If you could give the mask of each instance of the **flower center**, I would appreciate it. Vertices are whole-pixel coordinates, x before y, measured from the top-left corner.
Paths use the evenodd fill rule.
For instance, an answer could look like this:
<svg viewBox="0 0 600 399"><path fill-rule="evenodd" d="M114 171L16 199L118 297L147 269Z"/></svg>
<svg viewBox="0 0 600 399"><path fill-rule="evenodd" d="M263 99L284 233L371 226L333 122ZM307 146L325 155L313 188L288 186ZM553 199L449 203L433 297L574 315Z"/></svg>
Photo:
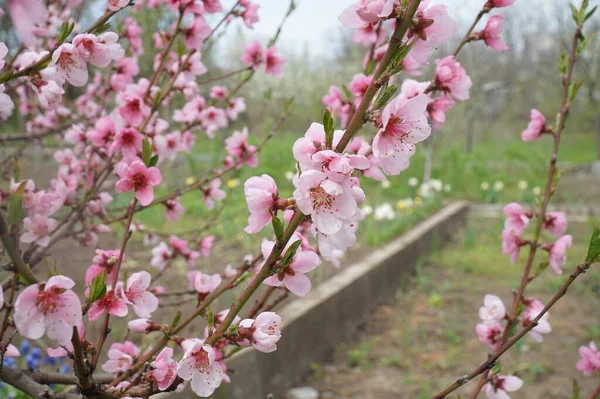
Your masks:
<svg viewBox="0 0 600 399"><path fill-rule="evenodd" d="M147 185L147 181L146 177L144 173L138 173L134 174L131 180L134 187L134 191L137 191Z"/></svg>
<svg viewBox="0 0 600 399"><path fill-rule="evenodd" d="M51 312L57 307L57 303L59 295L64 292L64 289L57 287L53 287L48 291L44 291L42 287L37 296L36 301L37 309L45 315L49 312Z"/></svg>
<svg viewBox="0 0 600 399"><path fill-rule="evenodd" d="M318 187L310 189L310 196L313 202L313 208L322 208L320 207L331 208L333 205L334 197L326 192L322 187L318 186Z"/></svg>

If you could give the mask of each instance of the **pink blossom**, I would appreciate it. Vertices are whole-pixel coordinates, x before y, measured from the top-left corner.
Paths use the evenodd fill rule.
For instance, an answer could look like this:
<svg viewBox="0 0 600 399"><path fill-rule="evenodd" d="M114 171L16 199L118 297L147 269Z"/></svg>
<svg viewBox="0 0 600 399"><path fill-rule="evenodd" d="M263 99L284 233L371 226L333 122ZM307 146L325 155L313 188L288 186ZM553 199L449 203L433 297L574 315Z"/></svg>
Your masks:
<svg viewBox="0 0 600 399"><path fill-rule="evenodd" d="M581 371L586 376L591 376L595 370L600 369L600 353L597 348L595 343L591 341L588 346L580 346L578 352L581 358L576 366L577 370Z"/></svg>
<svg viewBox="0 0 600 399"><path fill-rule="evenodd" d="M4 92L5 88L5 84L0 84L0 118L3 120L7 120L11 115L13 111L14 107L14 103L9 95Z"/></svg>
<svg viewBox="0 0 600 399"><path fill-rule="evenodd" d="M122 162L115 167L117 173L120 178L115 185L116 192L135 191L135 196L140 202L141 206L147 206L153 201L154 197L153 187L156 186L162 182L162 176L159 170L155 167L147 168L142 161L137 160L128 165Z"/></svg>
<svg viewBox="0 0 600 399"><path fill-rule="evenodd" d="M4 350L1 349L3 353L3 356L9 358L13 358L21 356L21 355L18 349L13 345L12 344L8 344ZM0 343L0 348L3 346Z"/></svg>
<svg viewBox="0 0 600 399"><path fill-rule="evenodd" d="M35 214L30 217L26 217L23 222L24 226L27 231L22 234L20 238L20 242L29 243L36 242L40 246L45 247L49 244L50 240L49 234L55 230L58 223L56 220L40 214Z"/></svg>
<svg viewBox="0 0 600 399"><path fill-rule="evenodd" d="M221 180L217 178L211 181L207 187L203 189L204 198L204 202L207 208L211 211L214 207L214 201L216 201L224 199L226 195L224 191L220 189L221 184Z"/></svg>
<svg viewBox="0 0 600 399"><path fill-rule="evenodd" d="M125 31L123 36L126 37L129 43L131 52L136 56L139 56L143 54L143 43L141 38L142 30L141 26L131 17L127 17L125 20Z"/></svg>
<svg viewBox="0 0 600 399"><path fill-rule="evenodd" d="M210 235L200 239L197 241L197 245L202 255L202 256L206 258L210 256L211 250L214 244L215 238L215 236Z"/></svg>
<svg viewBox="0 0 600 399"><path fill-rule="evenodd" d="M237 158L241 161L239 166L246 164L252 167L258 167L258 158L256 152L256 146L248 144L248 129L245 127L242 132L236 131L230 137L225 140L226 149L229 154Z"/></svg>
<svg viewBox="0 0 600 399"><path fill-rule="evenodd" d="M519 235L515 233L513 229L504 229L502 233L503 240L502 243L502 253L511 256L511 264L514 264L518 259L521 245L521 241Z"/></svg>
<svg viewBox="0 0 600 399"><path fill-rule="evenodd" d="M110 58L114 60L119 60L123 58L125 53L123 49L118 41L120 37L114 32L104 32L98 36L99 43L103 43L107 47Z"/></svg>
<svg viewBox="0 0 600 399"><path fill-rule="evenodd" d="M129 341L125 341L124 343L113 343L108 352L108 360L102 365L102 369L106 372L115 374L127 371L133 364L135 358L139 355L140 351L139 348Z"/></svg>
<svg viewBox="0 0 600 399"><path fill-rule="evenodd" d="M151 257L150 265L159 269L160 270L164 269L171 261L173 257L173 253L169 248L166 243L162 242L152 249L152 259Z"/></svg>
<svg viewBox="0 0 600 399"><path fill-rule="evenodd" d="M476 325L476 332L480 341L485 344L491 345L493 349L497 349L501 343L501 338L503 334L504 330L502 326L498 323L488 324L480 323Z"/></svg>
<svg viewBox="0 0 600 399"><path fill-rule="evenodd" d="M219 387L223 379L223 371L219 363L215 361L215 351L212 346L203 344L202 340L194 340L187 348L183 359L178 363L177 370L177 375L186 381L191 381L192 390L200 397L208 397L214 393L215 389Z"/></svg>
<svg viewBox="0 0 600 399"><path fill-rule="evenodd" d="M492 9L490 8L499 7L497 8L509 6L513 4L515 0L488 0L485 5L485 8Z"/></svg>
<svg viewBox="0 0 600 399"><path fill-rule="evenodd" d="M202 123L202 127L207 130L207 134L210 138L214 137L215 132L220 129L228 126L227 113L222 109L211 106L199 112L198 117Z"/></svg>
<svg viewBox="0 0 600 399"><path fill-rule="evenodd" d="M456 22L449 16L445 5L437 4L429 6L429 1L422 1L414 17L415 23L413 23L406 35L406 39L411 39L415 38L416 42L410 52L410 57L417 63L423 65L428 64L428 60L432 53L435 47L450 39L455 34L457 27Z"/></svg>
<svg viewBox="0 0 600 399"><path fill-rule="evenodd" d="M554 236L559 236L565 233L567 226L567 221L566 216L564 212L548 212L543 223L543 228L547 231Z"/></svg>
<svg viewBox="0 0 600 399"><path fill-rule="evenodd" d="M390 0L358 0L358 2L349 6L340 14L338 18L345 27L350 29L367 27L368 25L377 23L380 20L389 17L393 10L394 6L394 1Z"/></svg>
<svg viewBox="0 0 600 399"><path fill-rule="evenodd" d="M86 137L93 145L103 148L109 145L113 140L116 134L116 130L114 120L109 116L105 116L98 119L95 123L94 129L87 132ZM136 148L136 153L138 151Z"/></svg>
<svg viewBox="0 0 600 399"><path fill-rule="evenodd" d="M21 335L30 339L40 339L46 332L50 339L56 339L61 345L65 345L70 341L74 327L82 322L81 304L76 294L71 290L76 283L69 278L64 276L52 276L47 282L29 286L22 291L15 303L15 310L13 315L15 326Z"/></svg>
<svg viewBox="0 0 600 399"><path fill-rule="evenodd" d="M151 283L151 275L145 271L144 271L134 273L128 278L126 288L124 295L127 300L131 304L134 311L139 317L146 318L150 317L153 312L158 308L158 300L154 294L148 291L148 289Z"/></svg>
<svg viewBox="0 0 600 399"><path fill-rule="evenodd" d="M184 39L185 47L189 50L201 50L204 40L212 33L212 29L201 16L197 16L188 27L184 31Z"/></svg>
<svg viewBox="0 0 600 399"><path fill-rule="evenodd" d="M187 277L191 288L195 290L201 294L208 294L215 290L221 283L222 279L219 274L215 274L211 275L203 273L199 271L191 271L187 273Z"/></svg>
<svg viewBox="0 0 600 399"><path fill-rule="evenodd" d="M226 112L228 116L231 120L237 120L239 114L245 111L246 111L246 105L245 101L243 97L239 97L230 100L228 105L226 109Z"/></svg>
<svg viewBox="0 0 600 399"><path fill-rule="evenodd" d="M514 231L516 235L521 235L524 231L529 222L529 218L528 213L522 205L513 202L507 205L503 209L504 215L506 216L505 229L512 230Z"/></svg>
<svg viewBox="0 0 600 399"><path fill-rule="evenodd" d="M357 208L357 203L352 194L350 184L347 182L338 183L327 179L325 173L315 170L308 170L302 174L298 180L297 187L294 193L294 197L299 208L305 215L310 215L317 229L324 234L336 234L342 227L345 220L353 216Z"/></svg>
<svg viewBox="0 0 600 399"><path fill-rule="evenodd" d="M116 99L116 102L119 107L119 115L128 123L132 126L140 126L146 117L147 118L150 114L151 108L145 103L141 94L129 91L125 91L119 93Z"/></svg>
<svg viewBox="0 0 600 399"><path fill-rule="evenodd" d="M63 88L54 81L50 80L51 81L45 81L39 86L36 85L32 86L36 89L38 96L38 100L43 108L48 109L56 109L62 102L62 97L65 92Z"/></svg>
<svg viewBox="0 0 600 399"><path fill-rule="evenodd" d="M118 262L120 254L120 250L102 250L98 249L94 252L96 253L92 261L95 262L87 269L85 276L85 282L88 286L92 283L93 279L105 271L107 272L107 281L114 281L116 270L115 266Z"/></svg>
<svg viewBox="0 0 600 399"><path fill-rule="evenodd" d="M210 97L217 100L221 100L227 96L227 90L225 87L221 86L213 86L211 89L210 93Z"/></svg>
<svg viewBox="0 0 600 399"><path fill-rule="evenodd" d="M520 378L513 376L496 375L493 379L484 385L482 389L486 394L489 399L511 399L507 392L511 392L519 390L522 386L523 382Z"/></svg>
<svg viewBox="0 0 600 399"><path fill-rule="evenodd" d="M275 205L278 199L278 191L276 183L271 176L264 174L259 177L255 176L248 179L244 185L244 191L250 215L248 218L248 226L244 229L247 233L252 234L260 232L271 220L271 214L273 205Z"/></svg>
<svg viewBox="0 0 600 399"><path fill-rule="evenodd" d="M120 151L121 151L125 159L129 160L135 158L139 152L141 154L143 143L143 135L133 128L125 128L117 133L112 143L109 148L110 154L115 154Z"/></svg>
<svg viewBox="0 0 600 399"><path fill-rule="evenodd" d="M61 358L67 356L69 352L73 352L74 349L71 340L65 344L55 348L48 347L46 351L49 357L56 358ZM85 327L82 321L77 327L78 334L81 341L85 341L85 337L86 333L85 331Z"/></svg>
<svg viewBox="0 0 600 399"><path fill-rule="evenodd" d="M262 312L257 316L256 320L250 319L244 319L239 324L239 335L249 340L254 347L261 352L268 353L274 352L277 348L277 343L281 337L281 332L279 327L281 323L281 318L276 314L272 312Z"/></svg>
<svg viewBox="0 0 600 399"><path fill-rule="evenodd" d="M258 70L260 66L264 61L263 57L265 53L259 41L255 41L244 46L244 53L241 58L242 62L251 65L253 70Z"/></svg>
<svg viewBox="0 0 600 399"><path fill-rule="evenodd" d="M523 142L532 141L540 137L545 132L550 131L546 125L546 120L542 113L536 109L532 109L530 112L530 121L527 128L521 134Z"/></svg>
<svg viewBox="0 0 600 399"><path fill-rule="evenodd" d="M193 266L196 260L200 258L200 252L192 251L189 247L189 243L187 240L181 239L174 235L169 236L169 241L174 250L185 258L189 266Z"/></svg>
<svg viewBox="0 0 600 399"><path fill-rule="evenodd" d="M181 216L185 213L185 209L179 201L179 197L167 200L164 204L165 206L165 215L167 219L171 221L175 221L179 220Z"/></svg>
<svg viewBox="0 0 600 399"><path fill-rule="evenodd" d="M312 157L313 161L320 164L320 169L326 174L327 178L338 183L343 181L351 176L355 169L364 170L369 168L370 164L367 158L361 155L340 154L332 150L323 150L315 153Z"/></svg>
<svg viewBox="0 0 600 399"><path fill-rule="evenodd" d="M561 266L565 265L567 259L566 256L566 252L572 245L572 235L564 235L556 240L548 249L549 255L549 261L550 265L557 275L561 275L562 271Z"/></svg>
<svg viewBox="0 0 600 399"><path fill-rule="evenodd" d="M163 391L170 387L177 376L177 362L172 359L173 353L173 349L166 347L158 354L155 360L150 363L150 370L146 375L147 379L156 383L159 389Z"/></svg>
<svg viewBox="0 0 600 399"><path fill-rule="evenodd" d="M18 37L26 47L33 47L35 44L35 33L37 28L36 25L41 25L45 23L48 17L48 9L42 0L7 0L8 10L12 21L12 25L16 32Z"/></svg>
<svg viewBox="0 0 600 399"><path fill-rule="evenodd" d="M105 296L93 303L88 312L89 321L93 321L99 318L105 311L112 315L119 317L125 317L128 313L127 299L123 297L121 291L117 286L118 292L114 289L112 289L105 294Z"/></svg>
<svg viewBox="0 0 600 399"><path fill-rule="evenodd" d="M139 333L145 333L153 330L150 329L156 324L154 323L148 319L144 318L138 318L140 319L135 319L128 322L128 327L132 332Z"/></svg>
<svg viewBox="0 0 600 399"><path fill-rule="evenodd" d="M293 145L293 151L294 157L300 164L301 170L317 169L321 166L320 162L316 162L312 160L313 155L322 149L325 149L325 144L326 140L324 126L318 123L312 123L311 125L303 137L299 138ZM333 144L334 148L337 145L344 132L340 130L334 131Z"/></svg>
<svg viewBox="0 0 600 399"><path fill-rule="evenodd" d="M342 96L341 90L336 86L330 86L328 93L322 97L322 101L325 106L333 113L339 112L342 107L344 103Z"/></svg>
<svg viewBox="0 0 600 399"><path fill-rule="evenodd" d="M113 11L117 11L123 8L129 4L129 0L106 0L106 5L108 10Z"/></svg>
<svg viewBox="0 0 600 399"><path fill-rule="evenodd" d="M415 144L424 140L430 135L431 129L425 116L428 100L427 95L420 95L407 100L398 96L385 107L382 114L382 126L374 138L372 148L374 156L381 161L384 170L387 175L396 175L408 167L408 159L415 153Z"/></svg>
<svg viewBox="0 0 600 399"><path fill-rule="evenodd" d="M372 25L368 25L368 26L361 28L356 29L354 33L353 38L354 42L359 43L365 46L367 46L371 44L376 43L378 39L377 35L377 31L376 27Z"/></svg>
<svg viewBox="0 0 600 399"><path fill-rule="evenodd" d="M74 37L72 43L77 49L80 56L84 61L89 62L93 65L99 67L105 67L109 65L112 58L108 46L100 42L98 37L96 35L87 33L89 34L80 34Z"/></svg>
<svg viewBox="0 0 600 399"><path fill-rule="evenodd" d="M321 262L318 255L315 252L298 249L290 264L285 267L282 271L277 274L271 276L264 280L264 284L276 287L283 285L291 292L299 296L305 296L311 290L311 281L305 274L315 269ZM262 253L265 259L270 255L275 244L273 241L264 240L261 246ZM296 233L286 246L285 250L294 242L300 239Z"/></svg>
<svg viewBox="0 0 600 399"><path fill-rule="evenodd" d="M435 73L435 85L440 88L443 92L448 94L457 99L463 101L469 99L469 90L472 85L471 78L467 75L465 70L461 67L460 63L455 60L454 56L448 56L440 60L436 60L437 67Z"/></svg>
<svg viewBox="0 0 600 399"><path fill-rule="evenodd" d="M274 76L278 77L282 76L283 72L283 67L286 62L285 58L277 56L276 54L278 50L276 46L272 46L265 50L262 57L265 65L265 73Z"/></svg>
<svg viewBox="0 0 600 399"><path fill-rule="evenodd" d="M487 294L484 298L484 306L481 307L479 311L479 315L483 322L488 325L492 325L504 319L506 314L505 307L502 301L498 296Z"/></svg>
<svg viewBox="0 0 600 399"><path fill-rule="evenodd" d="M373 75L369 76L365 75L361 73L354 76L348 87L351 92L356 96L358 100L362 99L373 79Z"/></svg>
<svg viewBox="0 0 600 399"><path fill-rule="evenodd" d="M5 57L7 56L8 52L8 48L5 43L1 42L0 43L0 70L4 68L5 64Z"/></svg>
<svg viewBox="0 0 600 399"><path fill-rule="evenodd" d="M56 68L56 74L55 78L58 83L62 85L65 81L67 81L74 86L79 87L84 86L88 80L88 72L86 62L80 55L77 49L73 44L67 43L62 43L52 55L52 61L50 66Z"/></svg>
<svg viewBox="0 0 600 399"><path fill-rule="evenodd" d="M485 41L486 45L497 51L502 52L509 50L508 46L501 39L503 19L502 15L493 15L488 21L483 31L475 34L479 38Z"/></svg>
<svg viewBox="0 0 600 399"><path fill-rule="evenodd" d="M443 94L434 99L430 103L429 101L427 109L433 127L437 130L441 129L442 125L446 122L446 112L450 111L455 105L455 102L449 97Z"/></svg>
<svg viewBox="0 0 600 399"><path fill-rule="evenodd" d="M259 21L258 10L261 5L252 3L248 0L239 3L245 6L242 16L244 23L249 29L253 29L255 23Z"/></svg>
<svg viewBox="0 0 600 399"><path fill-rule="evenodd" d="M530 323L541 313L545 306L538 300L530 297L523 300L525 308L521 313L521 323L523 327L527 326ZM548 321L549 313L545 313L540 319L535 327L527 334L538 343L543 341L543 334L547 334L551 332L551 327Z"/></svg>

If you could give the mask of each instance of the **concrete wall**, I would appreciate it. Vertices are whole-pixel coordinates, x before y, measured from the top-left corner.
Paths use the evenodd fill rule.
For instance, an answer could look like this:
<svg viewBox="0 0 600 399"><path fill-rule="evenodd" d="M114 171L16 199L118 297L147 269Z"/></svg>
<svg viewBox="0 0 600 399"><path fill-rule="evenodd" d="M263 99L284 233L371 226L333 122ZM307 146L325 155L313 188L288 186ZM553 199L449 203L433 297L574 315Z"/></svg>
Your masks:
<svg viewBox="0 0 600 399"><path fill-rule="evenodd" d="M465 224L469 207L466 202L456 202L447 206L386 246L373 250L372 254L358 263L351 265L314 290L304 298L298 298L278 312L284 322L282 336L275 353L266 354L247 348L235 355L228 364L232 371L232 384L223 384L223 389L215 396L224 399L243 399L281 398L286 390L310 371L310 363L326 361L335 345L350 338L361 323L368 321L372 310L395 294L400 280L413 272L420 257L449 241L453 234Z"/></svg>

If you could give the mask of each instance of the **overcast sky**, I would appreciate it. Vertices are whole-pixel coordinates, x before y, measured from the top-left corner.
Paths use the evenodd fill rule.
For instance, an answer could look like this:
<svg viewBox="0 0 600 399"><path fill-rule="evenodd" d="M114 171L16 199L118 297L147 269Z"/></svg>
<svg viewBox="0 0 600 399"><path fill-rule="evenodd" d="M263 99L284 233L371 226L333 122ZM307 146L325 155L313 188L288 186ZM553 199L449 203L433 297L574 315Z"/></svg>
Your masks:
<svg viewBox="0 0 600 399"><path fill-rule="evenodd" d="M287 50L302 50L307 43L311 52L315 54L322 54L326 52L324 38L342 27L337 18L343 9L358 0L298 0L298 7L285 26L279 44ZM270 37L273 33L282 17L285 13L289 4L289 0L253 0L262 5L259 10L260 22L255 25L254 32L248 34L263 37ZM432 3L441 3L449 5L461 3L461 13L474 16L477 9L483 4L484 0L433 0ZM453 7L450 7L450 14L454 16Z"/></svg>

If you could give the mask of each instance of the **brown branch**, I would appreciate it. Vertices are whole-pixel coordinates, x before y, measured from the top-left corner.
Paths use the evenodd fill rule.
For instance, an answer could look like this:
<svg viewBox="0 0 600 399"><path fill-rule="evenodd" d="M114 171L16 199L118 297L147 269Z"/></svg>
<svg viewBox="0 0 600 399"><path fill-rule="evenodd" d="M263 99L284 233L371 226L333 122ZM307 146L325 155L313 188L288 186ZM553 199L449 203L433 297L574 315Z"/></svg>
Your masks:
<svg viewBox="0 0 600 399"><path fill-rule="evenodd" d="M77 376L72 374L66 374L58 372L40 372L42 371L32 372L24 371L27 375L37 382L41 384L49 385L50 384L72 385L76 385L80 382ZM115 376L111 374L94 374L94 381L97 383L109 383Z"/></svg>
<svg viewBox="0 0 600 399"><path fill-rule="evenodd" d="M69 392L65 392L57 393L49 389L50 388L37 382L26 373L9 367L4 367L0 372L0 380L20 390L33 398L44 399L82 399L81 395Z"/></svg>
<svg viewBox="0 0 600 399"><path fill-rule="evenodd" d="M119 273L127 244L133 232L130 230L135 207L137 203L137 199L135 196L130 204L127 216L127 220L125 226L125 230L121 245L119 256L115 266L114 278L112 282L112 289L116 289L119 277ZM97 363L107 336L109 332L109 327L110 313L107 308L98 344L96 347L96 352L92 359L92 366L94 369Z"/></svg>
<svg viewBox="0 0 600 399"><path fill-rule="evenodd" d="M349 143L353 136L365 123L365 116L372 100L381 86L380 80L392 59L402 44L402 40L410 25L421 0L411 0L400 21L397 21L395 29L385 54L374 74L371 82L363 97L363 99L352 116L347 126L344 134L335 148L336 151L341 153Z"/></svg>
<svg viewBox="0 0 600 399"><path fill-rule="evenodd" d="M576 270L572 273L562 286L538 315L515 335L503 345L498 350L476 369L469 374L460 378L447 388L435 395L430 399L443 399L449 394L479 375L490 369L501 356L514 345L531 330L536 327L541 319L556 303L561 298L565 295L569 287L576 279L580 275L586 272L590 265L589 263L584 263L577 266Z"/></svg>
<svg viewBox="0 0 600 399"><path fill-rule="evenodd" d="M29 284L37 283L39 281L32 272L29 266L23 261L17 245L11 239L6 222L1 212L0 215L0 238L5 250L16 269L16 272Z"/></svg>
<svg viewBox="0 0 600 399"><path fill-rule="evenodd" d="M588 399L595 399L599 397L600 397L600 384L599 384L589 397Z"/></svg>

